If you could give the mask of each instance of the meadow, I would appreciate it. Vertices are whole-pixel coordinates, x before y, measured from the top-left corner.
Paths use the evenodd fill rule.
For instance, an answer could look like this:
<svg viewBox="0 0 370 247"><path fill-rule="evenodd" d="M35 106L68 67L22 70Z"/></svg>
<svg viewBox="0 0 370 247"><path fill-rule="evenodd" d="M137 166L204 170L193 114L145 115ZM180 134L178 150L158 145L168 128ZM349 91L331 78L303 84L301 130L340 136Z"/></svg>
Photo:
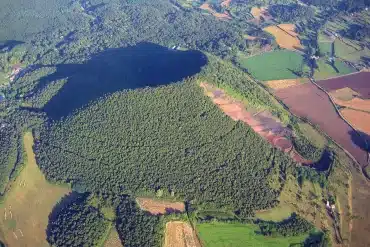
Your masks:
<svg viewBox="0 0 370 247"><path fill-rule="evenodd" d="M7 193L4 200L0 206L1 213L0 224L4 239L1 239L9 246L25 246L34 247L32 246L47 247L49 245L46 239L46 230L49 218L48 217L56 203L65 195L71 192L69 188L51 184L47 182L44 176L37 166L33 149L33 138L31 133L27 132L24 137L24 146L27 157L25 166L17 178L12 184L11 188Z"/></svg>
<svg viewBox="0 0 370 247"><path fill-rule="evenodd" d="M252 76L261 81L277 80L282 79L293 79L301 77L301 73L308 72L308 67L305 65L304 60L302 55L296 52L284 50L276 50L278 51L269 52L259 55L248 57L241 55L237 58L242 68L246 69Z"/></svg>
<svg viewBox="0 0 370 247"><path fill-rule="evenodd" d="M223 247L227 246L240 247L256 247L254 246L263 247L286 247L292 244L296 244L301 243L307 238L308 234L300 235L302 236L284 237L268 237L255 233L259 231L259 227L253 224L231 223L211 222L213 223L201 223L196 226L200 239L204 247Z"/></svg>
<svg viewBox="0 0 370 247"><path fill-rule="evenodd" d="M314 72L314 76L313 77L317 80L328 79L326 78L337 77L343 75L345 75L357 71L353 68L348 66L343 62L337 59L335 61L333 65L324 59L321 59L317 61L317 67Z"/></svg>

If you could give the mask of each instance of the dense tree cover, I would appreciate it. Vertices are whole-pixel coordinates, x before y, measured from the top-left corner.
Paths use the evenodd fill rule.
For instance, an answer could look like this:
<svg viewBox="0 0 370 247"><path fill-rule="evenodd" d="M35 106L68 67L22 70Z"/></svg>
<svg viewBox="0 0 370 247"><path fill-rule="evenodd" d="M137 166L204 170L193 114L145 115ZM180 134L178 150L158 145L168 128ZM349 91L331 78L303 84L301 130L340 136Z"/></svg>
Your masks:
<svg viewBox="0 0 370 247"><path fill-rule="evenodd" d="M300 135L296 135L293 139L293 142L294 146L298 153L307 159L314 161L318 161L321 157L324 150L316 147L309 141L307 137L302 134L298 134Z"/></svg>
<svg viewBox="0 0 370 247"><path fill-rule="evenodd" d="M310 222L309 222L303 218L294 213L293 213L290 218L287 219L280 222L268 222L262 221L258 223L260 230L263 235L270 236L278 236L276 235L285 236L295 236L307 233L315 228L314 227Z"/></svg>
<svg viewBox="0 0 370 247"><path fill-rule="evenodd" d="M47 229L47 241L53 246L84 246L88 247L97 245L106 231L109 223L99 212L96 208L88 205L86 198L86 196L82 195L74 199L74 201L63 207L59 211L52 214Z"/></svg>
<svg viewBox="0 0 370 247"><path fill-rule="evenodd" d="M345 11L354 11L365 7L370 5L370 1L366 0L345 0L347 1L339 0L303 0L301 1L307 4L312 5L319 7L329 9L335 9Z"/></svg>
<svg viewBox="0 0 370 247"><path fill-rule="evenodd" d="M319 172L309 167L301 166L303 167L297 167L297 172L298 172L297 176L299 184L301 184L306 180L310 181L314 183L318 183L323 188L327 187L328 183L325 173Z"/></svg>
<svg viewBox="0 0 370 247"><path fill-rule="evenodd" d="M124 242L124 245L128 247L145 246L151 247L152 246L160 246L162 241L163 231L163 224L162 220L159 216L151 215L147 212L143 212L132 198L127 196L123 196L119 201L119 204L117 208L117 221L116 228L121 238Z"/></svg>
<svg viewBox="0 0 370 247"><path fill-rule="evenodd" d="M308 19L313 18L315 14L313 9L311 7L299 4L292 3L287 5L283 4L279 4L270 6L268 10L271 15L278 20L282 22L293 22L300 21L304 19Z"/></svg>
<svg viewBox="0 0 370 247"><path fill-rule="evenodd" d="M38 163L48 179L69 182L88 191L97 191L117 193L134 193L145 190L154 192L159 189L174 192L176 196L199 203L233 207L241 216L253 215L253 210L275 206L279 192L271 190L265 178L272 172L271 168L293 164L292 160L284 154L275 150L251 129L240 123L236 123L227 117L207 98L196 84L195 78L183 82L164 87L123 92L118 92L103 98L62 121L56 122L42 129L36 148ZM235 80L240 82L235 85L243 89L251 103L262 104L269 101L268 96L246 79L242 79L239 73L224 63L216 64L211 63L215 68L205 68L199 79L205 79L209 82L228 84Z"/></svg>
<svg viewBox="0 0 370 247"><path fill-rule="evenodd" d="M0 115L0 196L5 192L4 190L9 180L10 180L16 177L23 161L23 131L28 128L36 124L40 124L44 119L42 114L31 112L21 109L17 109L3 116ZM2 113L0 109L0 113Z"/></svg>

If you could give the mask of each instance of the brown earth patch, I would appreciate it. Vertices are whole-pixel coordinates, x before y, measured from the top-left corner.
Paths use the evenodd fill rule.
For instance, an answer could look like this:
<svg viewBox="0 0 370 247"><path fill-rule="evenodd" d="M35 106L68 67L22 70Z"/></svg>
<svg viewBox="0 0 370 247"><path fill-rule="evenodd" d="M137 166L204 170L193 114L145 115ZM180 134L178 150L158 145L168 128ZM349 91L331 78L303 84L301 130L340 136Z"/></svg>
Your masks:
<svg viewBox="0 0 370 247"><path fill-rule="evenodd" d="M183 202L173 202L162 200L157 200L149 198L137 198L136 200L139 206L142 210L147 211L154 215L166 214L176 212L184 212L185 210L185 206Z"/></svg>
<svg viewBox="0 0 370 247"><path fill-rule="evenodd" d="M344 87L344 88L339 89L329 92L330 95L335 98L341 101L347 101L351 100L356 97L360 96L360 94L348 87Z"/></svg>
<svg viewBox="0 0 370 247"><path fill-rule="evenodd" d="M244 37L244 38L248 40L256 40L257 38L257 37L246 34L242 36Z"/></svg>
<svg viewBox="0 0 370 247"><path fill-rule="evenodd" d="M202 4L199 8L203 10L205 10L209 12L214 16L217 18L226 20L227 19L231 19L230 15L225 11L224 13L219 13L213 9L211 7L209 3L206 3Z"/></svg>
<svg viewBox="0 0 370 247"><path fill-rule="evenodd" d="M290 87L293 86L299 85L299 84L307 82L309 80L306 78L300 78L296 79L289 79L275 80L267 81L266 83L268 86L269 87L275 90L277 90Z"/></svg>
<svg viewBox="0 0 370 247"><path fill-rule="evenodd" d="M194 231L189 224L184 222L178 221L171 221L173 222L169 222L166 224L165 235L165 242L164 246L167 247L201 247L201 244L200 244L195 232Z"/></svg>
<svg viewBox="0 0 370 247"><path fill-rule="evenodd" d="M274 91L274 93L289 109L292 113L301 117L309 119L314 124L318 126L329 135L329 136L343 147L363 166L367 166L367 154L360 146L363 141L347 123L339 116L329 98L326 94L317 88L314 84L308 83Z"/></svg>
<svg viewBox="0 0 370 247"><path fill-rule="evenodd" d="M350 108L356 110L365 111L370 112L370 100L368 99L366 100L359 98L356 97L351 100L347 101L340 100L336 98L333 98L333 100L337 105Z"/></svg>
<svg viewBox="0 0 370 247"><path fill-rule="evenodd" d="M295 24L285 23L286 24L281 24L277 25L277 26L285 31L292 36L298 37L298 34L296 32L296 28Z"/></svg>
<svg viewBox="0 0 370 247"><path fill-rule="evenodd" d="M268 9L267 7L253 7L252 6L251 13L256 20L257 21L259 22L261 19L261 17L266 20L270 20L273 19L271 15L269 14Z"/></svg>
<svg viewBox="0 0 370 247"><path fill-rule="evenodd" d="M104 247L123 247L123 244L122 244L120 239L118 233L114 227L113 228L110 233L107 239L104 244Z"/></svg>
<svg viewBox="0 0 370 247"><path fill-rule="evenodd" d="M344 118L354 126L354 128L367 134L370 135L370 114L365 112L355 110L351 109L342 109L340 111Z"/></svg>
<svg viewBox="0 0 370 247"><path fill-rule="evenodd" d="M329 79L319 81L316 83L325 89L325 90L330 92L347 87L352 89L354 91L361 95L361 98L366 99L370 99L370 72L358 72L360 73L356 73L345 76Z"/></svg>
<svg viewBox="0 0 370 247"><path fill-rule="evenodd" d="M287 31L281 28L280 29L280 25L276 26L274 25L263 28L265 29L263 30L271 34L275 37L276 41L281 48L292 50L302 49L303 47L301 44L297 34L293 31L292 32L291 28L287 30ZM286 25L294 25L292 24L283 24Z"/></svg>
<svg viewBox="0 0 370 247"><path fill-rule="evenodd" d="M264 110L254 114L246 110L246 105L241 101L236 100L227 95L224 91L206 83L203 82L199 85L205 90L205 94L211 98L212 100L224 113L235 121L241 121L248 125L257 133L275 147L289 154L293 149L293 145L290 139L292 133L290 129L283 126L282 123L269 112ZM296 152L290 154L295 161L305 164L311 164L312 162L303 158Z"/></svg>
<svg viewBox="0 0 370 247"><path fill-rule="evenodd" d="M222 2L221 5L223 7L229 7L232 1L233 0L226 0Z"/></svg>

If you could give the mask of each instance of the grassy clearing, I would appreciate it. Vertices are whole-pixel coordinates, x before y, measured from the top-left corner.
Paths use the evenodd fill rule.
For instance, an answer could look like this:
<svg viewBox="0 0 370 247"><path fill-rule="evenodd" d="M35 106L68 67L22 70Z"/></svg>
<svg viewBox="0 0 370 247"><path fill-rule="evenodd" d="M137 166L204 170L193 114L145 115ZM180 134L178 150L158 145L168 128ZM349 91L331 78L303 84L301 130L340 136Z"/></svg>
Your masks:
<svg viewBox="0 0 370 247"><path fill-rule="evenodd" d="M264 211L256 212L256 217L259 219L266 221L277 221L275 222L281 221L285 219L289 218L294 211L292 209L288 204L282 203L276 207L269 210Z"/></svg>
<svg viewBox="0 0 370 247"><path fill-rule="evenodd" d="M316 80L320 80L329 78L343 75L355 72L355 69L349 67L344 63L338 60L337 59L334 63L335 68L331 65L325 60L321 59L317 61L317 65L318 67L319 68L315 69L314 77Z"/></svg>
<svg viewBox="0 0 370 247"><path fill-rule="evenodd" d="M226 246L241 247L255 246L264 247L285 247L289 246L294 243L300 243L304 241L308 235L297 236L293 237L268 237L261 235L255 233L259 230L258 226L252 224L232 223L226 223L215 222L211 223L198 224L197 228L201 242L204 247L222 247Z"/></svg>
<svg viewBox="0 0 370 247"><path fill-rule="evenodd" d="M332 54L332 49L333 43L331 42L319 42L318 45L319 45L320 53L324 55L331 56Z"/></svg>
<svg viewBox="0 0 370 247"><path fill-rule="evenodd" d="M37 165L33 151L33 139L32 134L28 132L24 137L24 145L27 158L27 162L20 174L13 184L4 201L0 207L1 212L0 223L1 229L3 230L4 240L8 246L36 246L40 247L49 245L46 240L46 228L48 224L48 217L54 206L60 198L70 192L69 188L55 185L48 183Z"/></svg>
<svg viewBox="0 0 370 247"><path fill-rule="evenodd" d="M303 135L316 147L320 149L323 149L327 144L327 142L324 136L322 135L310 125L306 123L301 122L299 123L298 124L299 128Z"/></svg>
<svg viewBox="0 0 370 247"><path fill-rule="evenodd" d="M248 70L249 73L257 79L263 81L275 80L286 79L295 79L300 77L299 73L309 71L303 60L302 55L296 52L284 50L275 51L266 53L261 55L250 57L249 58L241 54L237 59L241 66L242 67Z"/></svg>
<svg viewBox="0 0 370 247"><path fill-rule="evenodd" d="M105 242L104 243L103 247L123 247L123 244L122 244L117 231L115 228L116 227L112 227L108 236Z"/></svg>

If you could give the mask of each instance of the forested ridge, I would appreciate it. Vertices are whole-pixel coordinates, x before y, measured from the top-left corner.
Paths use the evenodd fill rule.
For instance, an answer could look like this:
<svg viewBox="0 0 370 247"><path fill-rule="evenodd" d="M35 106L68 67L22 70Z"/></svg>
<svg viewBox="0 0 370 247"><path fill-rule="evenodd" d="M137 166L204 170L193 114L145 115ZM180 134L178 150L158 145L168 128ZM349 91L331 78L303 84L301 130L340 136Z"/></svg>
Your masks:
<svg viewBox="0 0 370 247"><path fill-rule="evenodd" d="M277 203L278 191L271 190L265 178L273 172L272 167L293 165L292 160L284 154L274 149L251 129L243 124L233 121L223 114L203 93L195 77L169 86L114 93L101 99L62 121L44 127L38 135L36 149L38 163L49 180L69 182L80 190L121 194L126 193L134 194L144 190L155 192L160 189L174 193L177 197L196 202L228 207L232 207L243 217L252 215L254 210L272 207ZM225 82L234 80L233 70L227 67L232 65L222 64L225 68L220 76ZM251 98L258 95L258 88L250 87ZM209 68L210 75L214 76L214 70ZM206 78L206 68L201 78Z"/></svg>

